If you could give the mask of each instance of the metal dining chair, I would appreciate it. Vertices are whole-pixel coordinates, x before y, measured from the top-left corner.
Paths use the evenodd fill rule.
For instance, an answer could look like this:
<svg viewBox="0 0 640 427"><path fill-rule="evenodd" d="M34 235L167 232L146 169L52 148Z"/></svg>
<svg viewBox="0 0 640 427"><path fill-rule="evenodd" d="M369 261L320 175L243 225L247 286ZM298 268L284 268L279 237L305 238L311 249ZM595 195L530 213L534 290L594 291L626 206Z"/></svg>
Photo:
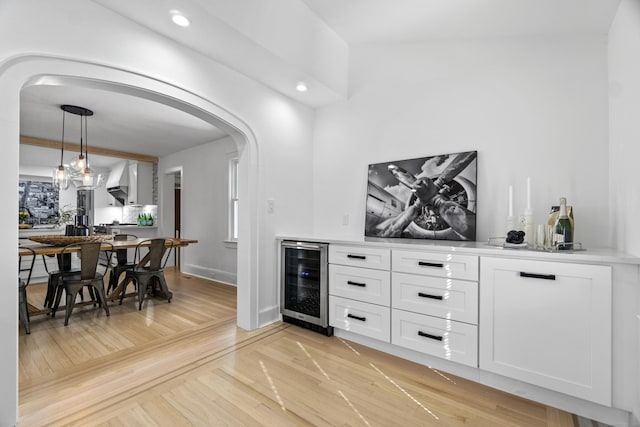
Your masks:
<svg viewBox="0 0 640 427"><path fill-rule="evenodd" d="M163 293L167 298L169 304L171 301L172 295L169 291L164 275L164 269L173 247L173 239L156 238L154 239L147 239L139 243L135 250L134 262L135 266L131 269L126 271L125 279L120 298L121 305L129 282L133 282L137 289L139 309L141 311L144 298L150 287L155 297L156 287L157 283ZM149 250L143 257L142 252L145 248Z"/></svg>
<svg viewBox="0 0 640 427"><path fill-rule="evenodd" d="M55 298L52 310L52 317L54 317L59 305L63 290L66 296L65 315L65 320L64 325L67 326L69 318L73 310L78 292L86 286L95 293L95 299L101 307L103 307L107 316L110 315L106 299L104 284L104 274L106 274L114 249L112 244L107 242L88 242L68 245L62 250L61 255L62 255L80 250L80 271L62 272L58 279L58 283L56 287ZM97 267L102 245L110 246L105 251L108 255L107 266L104 273L97 272Z"/></svg>
<svg viewBox="0 0 640 427"><path fill-rule="evenodd" d="M136 264L132 261L128 260L128 249L116 249L115 252L116 258L116 262L112 263L107 290L107 294L112 290L116 289L118 285L118 280L121 275L128 270L132 269ZM138 239L137 235L129 234L116 234L114 237L114 241L125 241Z"/></svg>
<svg viewBox="0 0 640 427"><path fill-rule="evenodd" d="M26 250L30 252L30 259L27 263L23 264L23 255L19 256L18 278L19 298L19 319L25 330L26 334L30 334L30 318L28 310L27 295L26 289L30 282L34 264L36 257L35 251L31 248L26 247L22 247L21 250ZM22 280L25 273L27 275L26 279Z"/></svg>
<svg viewBox="0 0 640 427"><path fill-rule="evenodd" d="M47 291L45 297L44 306L50 309L53 305L58 281L62 274L66 272L78 272L81 270L72 267L71 258L71 254L68 253L63 256L62 254L55 255L57 263L59 269L49 271L49 267L47 263L47 257L53 257L54 255L41 255L45 270L48 274ZM82 299L83 295L81 295Z"/></svg>

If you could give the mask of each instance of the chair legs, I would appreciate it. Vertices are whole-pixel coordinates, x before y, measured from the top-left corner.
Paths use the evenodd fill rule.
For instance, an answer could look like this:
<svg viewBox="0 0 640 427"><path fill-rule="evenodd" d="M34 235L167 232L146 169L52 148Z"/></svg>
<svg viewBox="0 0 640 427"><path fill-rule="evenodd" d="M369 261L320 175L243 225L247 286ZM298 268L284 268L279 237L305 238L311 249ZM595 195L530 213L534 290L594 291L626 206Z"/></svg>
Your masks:
<svg viewBox="0 0 640 427"><path fill-rule="evenodd" d="M23 282L19 282L19 319L23 326L25 330L26 334L30 334L30 319L28 311L27 301L26 286Z"/></svg>
<svg viewBox="0 0 640 427"><path fill-rule="evenodd" d="M126 288L129 282L133 282L137 289L138 303L138 309L141 310L147 290L151 285L153 294L155 296L156 287L155 284L158 283L162 291L167 298L169 304L171 301L171 294L168 289L168 286L163 273L161 272L152 274L146 273L128 274L125 279L120 298L120 303L121 305L125 294Z"/></svg>
<svg viewBox="0 0 640 427"><path fill-rule="evenodd" d="M73 310L77 296L84 286L89 287L91 295L95 292L96 299L100 305L105 309L106 316L110 316L110 314L106 299L104 288L104 283L101 279L99 282L87 284L87 283L64 283L64 289L66 297L65 314L65 320L64 325L67 326L69 318ZM56 295L56 296L51 316L55 318L55 313L58 309L62 293L60 285Z"/></svg>

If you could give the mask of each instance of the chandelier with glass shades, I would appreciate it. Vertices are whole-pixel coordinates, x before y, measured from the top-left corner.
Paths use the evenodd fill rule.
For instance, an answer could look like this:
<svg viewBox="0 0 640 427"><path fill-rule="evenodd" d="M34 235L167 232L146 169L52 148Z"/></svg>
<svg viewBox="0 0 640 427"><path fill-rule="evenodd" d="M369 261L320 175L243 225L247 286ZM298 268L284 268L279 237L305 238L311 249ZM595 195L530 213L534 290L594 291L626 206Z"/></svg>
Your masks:
<svg viewBox="0 0 640 427"><path fill-rule="evenodd" d="M86 108L70 105L62 105L61 108L63 112L62 129L61 154L61 160L59 165L54 169L53 176L53 184L56 189L61 190L67 189L71 181L79 189L95 189L101 187L104 182L104 177L99 173L92 169L89 162L88 147L87 117L94 115L93 111ZM69 166L63 163L65 131L65 124L66 112L80 116L80 154L74 158Z"/></svg>

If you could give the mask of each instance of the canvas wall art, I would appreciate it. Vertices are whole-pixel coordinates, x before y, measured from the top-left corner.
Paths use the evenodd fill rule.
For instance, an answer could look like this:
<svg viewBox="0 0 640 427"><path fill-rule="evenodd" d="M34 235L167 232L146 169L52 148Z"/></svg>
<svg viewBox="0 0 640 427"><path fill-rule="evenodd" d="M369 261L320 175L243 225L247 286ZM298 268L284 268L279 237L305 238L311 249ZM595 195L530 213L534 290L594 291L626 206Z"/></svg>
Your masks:
<svg viewBox="0 0 640 427"><path fill-rule="evenodd" d="M411 159L369 165L366 206L365 236L372 237L452 240L476 240L476 213L477 151L464 152Z"/></svg>
<svg viewBox="0 0 640 427"><path fill-rule="evenodd" d="M53 184L49 181L39 181L24 179L20 179L18 187L19 212L26 213L21 222L32 225L55 223L58 219L59 203L59 191L54 188Z"/></svg>

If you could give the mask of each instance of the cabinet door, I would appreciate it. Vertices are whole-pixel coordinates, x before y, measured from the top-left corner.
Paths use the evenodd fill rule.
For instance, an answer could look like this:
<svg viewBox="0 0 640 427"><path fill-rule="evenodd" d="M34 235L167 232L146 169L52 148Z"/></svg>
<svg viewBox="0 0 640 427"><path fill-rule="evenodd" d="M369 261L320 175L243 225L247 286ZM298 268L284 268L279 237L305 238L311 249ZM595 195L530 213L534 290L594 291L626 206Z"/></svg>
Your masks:
<svg viewBox="0 0 640 427"><path fill-rule="evenodd" d="M611 330L612 318L611 267L588 265L482 257L480 265L480 368L533 384L605 405L611 405Z"/></svg>
<svg viewBox="0 0 640 427"><path fill-rule="evenodd" d="M386 271L330 264L329 267L329 293L338 296L386 306L390 306L390 273Z"/></svg>

